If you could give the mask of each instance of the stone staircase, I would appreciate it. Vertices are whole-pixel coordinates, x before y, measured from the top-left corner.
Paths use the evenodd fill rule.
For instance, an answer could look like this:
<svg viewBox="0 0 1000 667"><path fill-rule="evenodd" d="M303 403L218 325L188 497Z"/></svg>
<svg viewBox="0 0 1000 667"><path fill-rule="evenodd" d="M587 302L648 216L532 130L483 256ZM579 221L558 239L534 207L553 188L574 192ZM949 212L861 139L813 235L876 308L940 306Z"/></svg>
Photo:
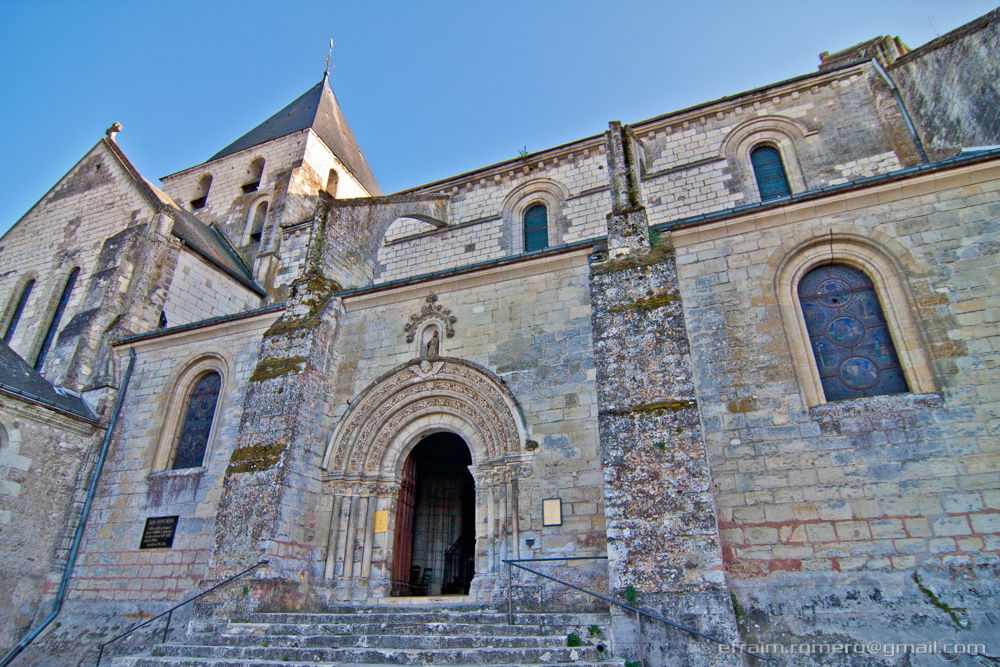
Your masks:
<svg viewBox="0 0 1000 667"><path fill-rule="evenodd" d="M257 613L237 621L215 623L193 622L186 641L155 644L147 654L114 658L114 667L239 667L262 666L305 667L370 667L394 665L448 665L455 666L488 665L496 667L574 665L578 667L624 667L624 661L610 657L610 616L606 613L517 613L515 625L508 625L507 614L494 607L478 605L408 606L382 606L336 607L325 613ZM567 646L575 641L571 634L579 638L580 646Z"/></svg>

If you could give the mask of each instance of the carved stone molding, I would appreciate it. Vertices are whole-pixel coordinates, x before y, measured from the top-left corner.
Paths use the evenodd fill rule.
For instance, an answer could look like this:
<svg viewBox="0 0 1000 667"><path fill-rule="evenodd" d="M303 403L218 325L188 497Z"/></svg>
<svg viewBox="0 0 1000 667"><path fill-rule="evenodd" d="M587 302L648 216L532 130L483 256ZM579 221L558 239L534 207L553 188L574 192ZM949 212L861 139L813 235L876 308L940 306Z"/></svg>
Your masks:
<svg viewBox="0 0 1000 667"><path fill-rule="evenodd" d="M436 295L432 294L426 297L426 302L419 313L414 313L403 327L406 334L406 342L411 343L415 340L415 336L425 322L435 320L440 323L447 338L451 338L455 335L454 324L458 319L449 310L437 303L438 299Z"/></svg>
<svg viewBox="0 0 1000 667"><path fill-rule="evenodd" d="M337 476L394 476L399 448L408 446L421 428L454 431L465 439L476 463L509 465L521 462L526 436L523 418L516 400L498 377L470 362L446 357L433 360L414 360L386 374L358 396L335 430L324 460L327 479Z"/></svg>

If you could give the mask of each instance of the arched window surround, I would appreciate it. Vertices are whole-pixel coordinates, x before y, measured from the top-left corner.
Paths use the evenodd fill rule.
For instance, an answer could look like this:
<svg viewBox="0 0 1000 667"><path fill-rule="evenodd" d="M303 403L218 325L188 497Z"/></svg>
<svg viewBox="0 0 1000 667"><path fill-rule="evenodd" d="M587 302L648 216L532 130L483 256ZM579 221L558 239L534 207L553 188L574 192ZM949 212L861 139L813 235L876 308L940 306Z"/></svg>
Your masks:
<svg viewBox="0 0 1000 667"><path fill-rule="evenodd" d="M546 206L548 238L547 247L554 247L563 244L568 230L568 222L562 214L563 204L569 195L565 187L553 179L539 178L524 183L515 188L507 195L502 206L505 228L503 244L513 254L525 253L524 234L524 218L527 211L534 206L541 205Z"/></svg>
<svg viewBox="0 0 1000 667"><path fill-rule="evenodd" d="M11 293L3 319L3 334L5 342L11 344L16 333L20 320L24 317L31 294L37 286L37 277L34 272L29 272L19 279ZM31 292L26 292L29 288Z"/></svg>
<svg viewBox="0 0 1000 667"><path fill-rule="evenodd" d="M800 121L779 115L766 115L743 122L731 131L722 143L720 153L726 157L734 171L738 188L742 189L747 202L761 201L750 153L760 145L769 145L776 149L780 154L789 188L792 194L808 190L796 150L796 144L806 137L816 133Z"/></svg>
<svg viewBox="0 0 1000 667"><path fill-rule="evenodd" d="M913 317L911 300L901 279L901 268L890 254L877 243L860 235L840 233L832 233L797 242L790 248L783 246L776 255L779 259L775 266L774 285L779 309L794 368L806 406L816 406L827 402L798 295L799 282L812 269L823 264L842 264L863 272L871 281L879 300L905 378L911 393L933 393L936 388L920 331Z"/></svg>
<svg viewBox="0 0 1000 667"><path fill-rule="evenodd" d="M263 173L265 166L265 159L261 156L256 157L248 164L244 178L244 182L241 187L243 193L247 194L255 192L259 189L262 179Z"/></svg>
<svg viewBox="0 0 1000 667"><path fill-rule="evenodd" d="M39 335L38 350L35 356L34 369L42 373L45 362L56 343L60 325L63 320L73 298L76 285L79 280L80 267L76 266L66 276L65 280L61 282L59 291L53 294L51 305L43 312L50 313L45 329L39 328Z"/></svg>
<svg viewBox="0 0 1000 667"><path fill-rule="evenodd" d="M242 242L242 245L249 245L253 240L254 230L258 209L262 204L266 206L260 232L261 238L256 241L258 242L262 241L263 229L267 222L267 217L270 212L270 200L266 196L253 201L247 211L245 226Z"/></svg>
<svg viewBox="0 0 1000 667"><path fill-rule="evenodd" d="M227 405L227 391L232 365L231 360L221 354L199 355L182 366L166 385L167 389L163 398L166 403L162 425L150 468L152 473L165 474L183 474L188 471L204 470L210 463L222 414ZM218 373L220 377L220 386L211 427L205 448L202 465L196 468L172 469L179 437L186 414L189 397L197 384L204 376L212 372Z"/></svg>
<svg viewBox="0 0 1000 667"><path fill-rule="evenodd" d="M784 164L779 147L769 142L759 142L752 147L749 153L749 157L761 201L769 201L789 196L791 192L790 184L788 180L787 170ZM780 167L780 177L781 183L777 184L777 188L782 191L779 193L766 196L761 182L763 177L768 176L764 166L760 162L759 155L764 154L765 150L770 155L776 155L778 164L775 166ZM776 170L773 166L769 168L776 174L769 179L777 182Z"/></svg>

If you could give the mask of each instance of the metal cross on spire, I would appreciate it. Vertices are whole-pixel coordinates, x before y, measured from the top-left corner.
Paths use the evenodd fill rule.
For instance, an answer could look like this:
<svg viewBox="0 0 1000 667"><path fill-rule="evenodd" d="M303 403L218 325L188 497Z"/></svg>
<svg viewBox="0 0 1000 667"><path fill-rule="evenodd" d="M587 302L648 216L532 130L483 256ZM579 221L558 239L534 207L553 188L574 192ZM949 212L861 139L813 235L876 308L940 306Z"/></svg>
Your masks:
<svg viewBox="0 0 1000 667"><path fill-rule="evenodd" d="M325 77L329 76L331 69L336 69L332 64L332 52L334 44L334 40L330 37L329 44L329 49L328 54L324 59L326 63Z"/></svg>

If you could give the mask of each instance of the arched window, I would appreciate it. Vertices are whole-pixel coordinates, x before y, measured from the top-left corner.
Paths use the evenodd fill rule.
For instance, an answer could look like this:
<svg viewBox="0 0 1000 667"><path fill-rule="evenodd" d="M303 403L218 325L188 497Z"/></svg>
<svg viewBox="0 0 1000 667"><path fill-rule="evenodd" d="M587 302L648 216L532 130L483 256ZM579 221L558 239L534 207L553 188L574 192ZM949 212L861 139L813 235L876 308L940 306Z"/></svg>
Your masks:
<svg viewBox="0 0 1000 667"><path fill-rule="evenodd" d="M542 249L548 246L548 231L547 210L545 206L541 204L536 204L531 206L525 211L523 219L524 251L529 252Z"/></svg>
<svg viewBox="0 0 1000 667"><path fill-rule="evenodd" d="M25 307L34 285L35 281L32 279L26 283L21 293L5 332L3 339L5 343L9 343L12 338Z"/></svg>
<svg viewBox="0 0 1000 667"><path fill-rule="evenodd" d="M908 392L908 387L879 300L871 280L860 270L842 264L827 264L814 268L804 275L798 285L798 295L826 401Z"/></svg>
<svg viewBox="0 0 1000 667"><path fill-rule="evenodd" d="M339 173L334 169L330 169L325 189L325 192L336 199L339 181Z"/></svg>
<svg viewBox="0 0 1000 667"><path fill-rule="evenodd" d="M761 200L765 201L790 195L791 191L780 152L775 146L768 144L761 144L754 148L749 155L756 179Z"/></svg>
<svg viewBox="0 0 1000 667"><path fill-rule="evenodd" d="M70 274L66 282L55 311L50 322L44 339L34 365L35 370L41 371L45 360L53 342L61 319L67 306L70 297L79 273L79 268L74 268Z"/></svg>
<svg viewBox="0 0 1000 667"><path fill-rule="evenodd" d="M262 233L269 205L267 200L260 202L254 207L250 222L248 239L250 244L260 244L262 237Z"/></svg>
<svg viewBox="0 0 1000 667"><path fill-rule="evenodd" d="M249 164L242 189L243 193L250 193L255 192L259 188L265 163L264 158L256 158Z"/></svg>
<svg viewBox="0 0 1000 667"><path fill-rule="evenodd" d="M210 371L199 378L189 394L184 414L183 421L180 426L171 467L173 470L200 467L203 463L221 387L221 377L218 372Z"/></svg>
<svg viewBox="0 0 1000 667"><path fill-rule="evenodd" d="M195 210L205 207L213 179L211 175L206 174L199 179L195 196L190 203L192 209Z"/></svg>

